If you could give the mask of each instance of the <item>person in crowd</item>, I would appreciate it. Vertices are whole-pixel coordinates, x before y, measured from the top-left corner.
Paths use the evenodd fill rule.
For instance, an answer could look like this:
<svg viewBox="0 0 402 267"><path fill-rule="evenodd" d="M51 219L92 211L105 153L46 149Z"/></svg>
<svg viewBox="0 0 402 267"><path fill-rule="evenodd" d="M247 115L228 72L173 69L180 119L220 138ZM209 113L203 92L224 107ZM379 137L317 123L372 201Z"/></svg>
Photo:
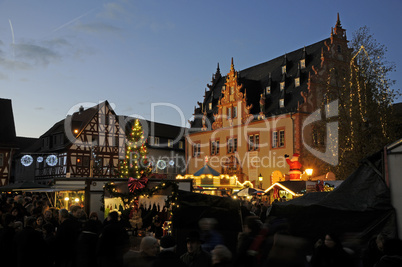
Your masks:
<svg viewBox="0 0 402 267"><path fill-rule="evenodd" d="M98 213L96 212L91 212L88 219L95 222L94 224L96 225L97 231L98 236L101 232L103 227L103 225L101 221L98 216Z"/></svg>
<svg viewBox="0 0 402 267"><path fill-rule="evenodd" d="M218 245L211 251L212 261L212 266L215 267L231 267L233 266L232 259L232 254L231 252L226 246L222 245Z"/></svg>
<svg viewBox="0 0 402 267"><path fill-rule="evenodd" d="M139 205L135 205L131 211L129 215L129 220L130 224L133 229L133 235L135 236L137 235L139 230L141 230L142 226L143 226L142 217L142 210L137 206Z"/></svg>
<svg viewBox="0 0 402 267"><path fill-rule="evenodd" d="M38 215L42 215L44 210L45 210L45 205L43 201L39 199L35 202L34 203L34 207L31 212L32 216L37 217Z"/></svg>
<svg viewBox="0 0 402 267"><path fill-rule="evenodd" d="M36 220L34 225L34 229L38 231L43 232L44 218L44 216L42 215L38 215L37 217L36 215Z"/></svg>
<svg viewBox="0 0 402 267"><path fill-rule="evenodd" d="M393 238L385 240L384 245L384 256L382 256L380 260L373 266L378 267L401 267L402 265L402 240L401 240L397 238Z"/></svg>
<svg viewBox="0 0 402 267"><path fill-rule="evenodd" d="M15 221L19 221L24 222L24 215L22 209L18 206L16 206L11 209L11 215L14 216Z"/></svg>
<svg viewBox="0 0 402 267"><path fill-rule="evenodd" d="M44 211L43 216L44 220L44 224L49 223L53 225L55 227L59 226L58 225L58 220L55 218L54 218L53 214L52 209L48 209Z"/></svg>
<svg viewBox="0 0 402 267"><path fill-rule="evenodd" d="M119 220L119 215L117 211L113 211L108 214L107 221L109 222L105 225L99 238L98 247L97 249L98 261L100 267L106 266L104 267L114 266L119 267L123 266L123 255L128 251L129 247L129 237L127 232L123 224Z"/></svg>
<svg viewBox="0 0 402 267"><path fill-rule="evenodd" d="M180 259L179 255L178 255L176 250L177 246L176 239L172 236L168 235L164 235L160 240L160 251L152 265L152 267L186 267L185 265Z"/></svg>
<svg viewBox="0 0 402 267"><path fill-rule="evenodd" d="M212 261L210 253L207 252L203 250L201 246L203 242L198 231L191 231L187 237L186 239L187 247L187 252L183 254L180 258L183 263L189 267L207 267L212 265Z"/></svg>
<svg viewBox="0 0 402 267"><path fill-rule="evenodd" d="M15 228L15 217L8 213L3 215L3 227L0 231L0 257L2 266L13 266L15 260L13 254L14 253L13 246L13 240L16 233Z"/></svg>
<svg viewBox="0 0 402 267"><path fill-rule="evenodd" d="M383 255L384 257L384 244L388 237L385 233L379 233L379 234L374 237L374 238L370 239L367 246L364 250L363 252L362 261L363 267L372 267L380 260Z"/></svg>
<svg viewBox="0 0 402 267"><path fill-rule="evenodd" d="M146 236L141 239L140 248L139 252L130 250L124 256L124 267L151 267L155 260L156 260L156 256L159 252L160 248L159 249L159 244L157 239L151 236Z"/></svg>
<svg viewBox="0 0 402 267"><path fill-rule="evenodd" d="M85 223L81 232L78 237L77 241L76 252L77 250L76 259L76 267L97 267L97 245L99 237L99 226L96 220L90 219L85 222Z"/></svg>
<svg viewBox="0 0 402 267"><path fill-rule="evenodd" d="M48 249L46 254L48 255L50 261L52 266L54 266L56 258L55 256L56 254L57 249L56 236L56 229L54 225L50 223L44 223L43 228L43 233L44 241L46 242L47 246Z"/></svg>
<svg viewBox="0 0 402 267"><path fill-rule="evenodd" d="M56 257L56 266L74 266L76 257L75 256L76 251L75 247L78 236L80 232L80 225L76 220L72 219L67 209L60 209L59 214L59 220L60 224L56 232L56 242L57 246Z"/></svg>
<svg viewBox="0 0 402 267"><path fill-rule="evenodd" d="M25 228L15 235L13 244L15 249L15 257L13 266L21 267L32 266L39 266L44 267L51 266L51 263L48 257L43 257L43 252L48 250L47 245L43 238L43 234L40 232L35 230L34 226L36 218L31 216L27 218Z"/></svg>
<svg viewBox="0 0 402 267"><path fill-rule="evenodd" d="M150 227L150 231L154 234L155 238L160 239L162 236L163 235L162 222L159 217L158 215L155 215L152 220L152 225Z"/></svg>
<svg viewBox="0 0 402 267"><path fill-rule="evenodd" d="M242 233L239 233L238 240L236 257L235 258L235 266L250 266L254 261L254 255L250 255L248 252L254 240L261 230L263 225L258 216L248 216L245 220L244 229Z"/></svg>
<svg viewBox="0 0 402 267"><path fill-rule="evenodd" d="M324 242L321 239L316 242L314 251L313 252L310 263L312 267L334 267L336 266L349 267L353 266L353 260L351 256L346 252L341 243L337 235L335 234L329 233L325 235Z"/></svg>
<svg viewBox="0 0 402 267"><path fill-rule="evenodd" d="M222 235L215 229L217 222L214 218L202 218L199 222L199 226L201 230L201 239L205 242L201 245L204 250L210 253L215 247L215 246L220 244L224 244Z"/></svg>

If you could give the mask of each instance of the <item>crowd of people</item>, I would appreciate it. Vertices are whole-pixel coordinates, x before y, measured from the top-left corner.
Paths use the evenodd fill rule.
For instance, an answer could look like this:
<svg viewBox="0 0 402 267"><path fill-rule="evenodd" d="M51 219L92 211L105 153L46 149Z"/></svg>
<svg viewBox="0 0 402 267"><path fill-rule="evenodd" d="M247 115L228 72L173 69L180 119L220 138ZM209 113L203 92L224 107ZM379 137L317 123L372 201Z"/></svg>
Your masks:
<svg viewBox="0 0 402 267"><path fill-rule="evenodd" d="M402 266L402 241L382 233L372 238L362 251L353 251L342 244L339 234L327 233L313 244L291 234L287 221L282 218L271 218L266 216L269 206L260 202L242 202L241 213L243 217L243 231L237 234L237 243L234 250L232 244L226 244L225 236L221 234L218 221L213 218L203 218L199 220L199 228L187 231L185 240L177 240L174 235L165 235L151 225L161 225L160 216L154 215L152 220L144 219L141 208L133 208L126 222L117 211L109 212L105 220L98 218L97 212L91 212L88 216L80 205L72 205L68 210L51 207L45 196L37 195L30 196L2 194L0 198L0 259L3 266L18 266L37 265L43 267L102 267L106 266L129 267L157 266L202 267L287 266L315 267L338 266L378 267L389 266ZM133 246L128 228L140 230L146 227L152 234L141 235L139 248ZM177 251L178 242L184 242L186 249L184 253Z"/></svg>

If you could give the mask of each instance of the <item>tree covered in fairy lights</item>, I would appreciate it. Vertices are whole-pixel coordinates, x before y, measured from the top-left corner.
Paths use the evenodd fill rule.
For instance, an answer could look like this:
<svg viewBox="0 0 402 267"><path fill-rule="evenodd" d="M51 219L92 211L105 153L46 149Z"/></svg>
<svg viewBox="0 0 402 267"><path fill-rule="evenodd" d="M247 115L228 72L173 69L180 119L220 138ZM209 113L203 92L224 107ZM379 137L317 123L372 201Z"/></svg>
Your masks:
<svg viewBox="0 0 402 267"><path fill-rule="evenodd" d="M131 132L126 143L126 152L125 159L120 162L120 178L128 178L130 177L139 179L144 176L148 176L151 172L151 168L149 160L147 157L147 151L146 142L140 121L136 119L132 127Z"/></svg>

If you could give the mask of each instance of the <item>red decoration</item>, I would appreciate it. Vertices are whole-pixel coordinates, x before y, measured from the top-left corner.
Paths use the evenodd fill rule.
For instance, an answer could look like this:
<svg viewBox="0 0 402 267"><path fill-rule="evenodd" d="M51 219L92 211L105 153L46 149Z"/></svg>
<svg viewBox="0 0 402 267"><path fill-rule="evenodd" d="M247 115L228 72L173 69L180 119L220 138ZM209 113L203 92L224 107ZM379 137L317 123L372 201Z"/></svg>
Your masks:
<svg viewBox="0 0 402 267"><path fill-rule="evenodd" d="M148 181L148 178L144 177L138 178L140 179L136 178L130 177L128 183L128 187L130 192L135 192L133 191L145 188L146 185Z"/></svg>
<svg viewBox="0 0 402 267"><path fill-rule="evenodd" d="M294 153L292 159L288 159L286 156L286 162L289 164L290 168L289 174L290 178L290 180L300 180L301 174L301 170L300 170L302 166L298 159L299 159L300 155L298 153Z"/></svg>

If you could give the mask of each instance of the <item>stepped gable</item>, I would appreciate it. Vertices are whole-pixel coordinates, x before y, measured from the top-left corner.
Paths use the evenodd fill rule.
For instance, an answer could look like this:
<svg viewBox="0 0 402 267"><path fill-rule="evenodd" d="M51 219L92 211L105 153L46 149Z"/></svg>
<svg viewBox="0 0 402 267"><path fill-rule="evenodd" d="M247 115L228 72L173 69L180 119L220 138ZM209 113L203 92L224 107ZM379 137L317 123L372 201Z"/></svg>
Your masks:
<svg viewBox="0 0 402 267"><path fill-rule="evenodd" d="M265 95L265 116L270 117L287 113L291 111L297 111L299 105L304 102L301 92L307 93L308 87L309 72L313 72L311 67L319 68L321 63L321 50L325 46L325 42L330 43L330 37L314 44L304 47L271 60L240 71L238 71L238 82L243 85L241 92L246 93L247 105L253 105L249 113L255 115L255 120L261 108L259 103L261 94ZM202 116L205 112L212 125L214 118L213 114L218 114L218 102L222 96L222 88L225 84L227 76L221 76L219 66L216 73L213 77L211 85L208 85L208 89L205 93L203 102L198 102L198 106L194 111L195 119L191 123L194 132L198 128L202 128ZM280 89L280 83L285 78L285 88L283 93ZM279 102L281 96L281 92L284 97L284 107L280 107ZM301 59L305 59L305 68L300 69L299 64ZM296 87L294 78L300 77L300 86ZM282 75L282 67L286 61L286 74ZM266 87L270 85L270 93L266 95ZM209 103L212 103L212 109L209 109Z"/></svg>

